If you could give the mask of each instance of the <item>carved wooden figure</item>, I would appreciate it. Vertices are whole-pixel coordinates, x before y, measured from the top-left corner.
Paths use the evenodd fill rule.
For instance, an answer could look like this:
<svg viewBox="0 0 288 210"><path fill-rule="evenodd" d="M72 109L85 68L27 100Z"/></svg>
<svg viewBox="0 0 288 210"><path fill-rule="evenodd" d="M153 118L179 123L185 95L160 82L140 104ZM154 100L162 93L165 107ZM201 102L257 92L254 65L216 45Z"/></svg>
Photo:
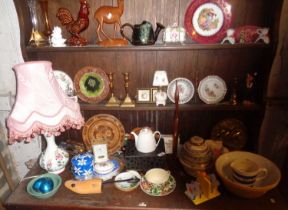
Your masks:
<svg viewBox="0 0 288 210"><path fill-rule="evenodd" d="M56 16L60 21L62 25L66 26L67 31L71 34L71 36L67 41L69 45L80 46L86 45L88 42L86 38L80 36L80 33L87 29L89 25L89 17L88 19L89 11L89 5L87 1L88 0L80 0L80 8L77 19L75 21L70 11L68 9L64 8L59 8L59 9Z"/></svg>
<svg viewBox="0 0 288 210"><path fill-rule="evenodd" d="M96 30L99 42L98 44L108 46L123 45L127 45L128 43L126 40L122 39L117 39L115 38L117 29L117 24L120 31L121 24L121 20L120 20L123 13L124 7L124 0L117 0L117 7L109 6L103 6L99 8L95 11L94 18L98 23L97 30ZM103 23L108 24L114 24L113 39L108 36L104 31L103 28ZM106 39L105 41L101 37L101 33Z"/></svg>

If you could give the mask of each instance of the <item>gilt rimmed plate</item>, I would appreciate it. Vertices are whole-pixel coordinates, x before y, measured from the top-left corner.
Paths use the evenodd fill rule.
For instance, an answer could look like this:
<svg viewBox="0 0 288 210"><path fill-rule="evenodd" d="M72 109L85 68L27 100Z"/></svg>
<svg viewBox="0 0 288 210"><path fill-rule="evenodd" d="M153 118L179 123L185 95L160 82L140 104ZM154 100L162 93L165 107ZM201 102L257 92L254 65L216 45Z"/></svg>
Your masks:
<svg viewBox="0 0 288 210"><path fill-rule="evenodd" d="M88 119L88 120L84 125L82 132L82 137L87 150L91 149L93 145L98 144L107 144L108 151L109 155L113 155L116 151L120 150L123 145L125 132L124 127L120 121L115 117L113 115L105 114L98 114Z"/></svg>
<svg viewBox="0 0 288 210"><path fill-rule="evenodd" d="M74 86L73 82L71 78L68 74L63 71L59 70L53 70L54 77L55 77L62 90L69 96L73 96L74 90Z"/></svg>
<svg viewBox="0 0 288 210"><path fill-rule="evenodd" d="M216 43L220 41L224 38L226 34L226 30L230 27L231 21L231 6L223 0L193 0L188 7L185 14L184 22L185 28L189 36L195 41L199 43Z"/></svg>
<svg viewBox="0 0 288 210"><path fill-rule="evenodd" d="M190 101L192 98L194 94L195 90L193 85L191 81L186 78L179 77L171 81L168 86L167 91L168 98L174 103L175 103L175 97L176 83L177 81L177 86L179 89L179 104L184 104Z"/></svg>
<svg viewBox="0 0 288 210"><path fill-rule="evenodd" d="M74 78L75 89L77 93L77 94L81 100L90 103L96 103L100 102L104 99L106 98L109 93L109 80L106 74L101 68L89 66L88 66L81 68L76 74Z"/></svg>
<svg viewBox="0 0 288 210"><path fill-rule="evenodd" d="M201 80L198 87L198 93L199 97L204 103L209 104L216 104L223 100L225 96L227 91L226 84L224 80L218 76L214 75L210 75Z"/></svg>

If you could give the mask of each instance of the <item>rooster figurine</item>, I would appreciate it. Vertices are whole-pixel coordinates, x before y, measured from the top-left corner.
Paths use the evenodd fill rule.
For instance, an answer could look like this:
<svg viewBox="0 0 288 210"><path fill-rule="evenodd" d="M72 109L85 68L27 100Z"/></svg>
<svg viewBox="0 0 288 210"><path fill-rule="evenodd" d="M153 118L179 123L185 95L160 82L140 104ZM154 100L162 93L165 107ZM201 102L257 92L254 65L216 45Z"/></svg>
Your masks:
<svg viewBox="0 0 288 210"><path fill-rule="evenodd" d="M69 45L76 46L81 46L86 45L88 41L87 40L86 38L80 36L80 33L87 29L89 25L89 17L88 19L89 11L89 5L86 0L80 0L80 9L79 11L77 20L74 20L74 19L71 13L68 9L64 8L59 8L59 9L56 15L57 17L60 21L62 25L66 26L67 31L71 34L71 36L67 41Z"/></svg>

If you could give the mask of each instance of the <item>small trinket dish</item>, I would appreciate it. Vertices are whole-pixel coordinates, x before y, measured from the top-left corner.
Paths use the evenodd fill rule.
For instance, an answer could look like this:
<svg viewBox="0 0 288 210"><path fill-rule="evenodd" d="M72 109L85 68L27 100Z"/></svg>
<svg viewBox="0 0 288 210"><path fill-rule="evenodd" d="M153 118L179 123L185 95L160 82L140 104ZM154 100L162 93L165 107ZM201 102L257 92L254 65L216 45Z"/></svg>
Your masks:
<svg viewBox="0 0 288 210"><path fill-rule="evenodd" d="M164 43L175 43L179 42L183 44L185 42L186 38L186 32L184 28L182 27L178 27L175 23L173 26L169 26L165 28L163 38Z"/></svg>
<svg viewBox="0 0 288 210"><path fill-rule="evenodd" d="M140 182L141 176L137 171L131 170L129 171L123 172L119 174L115 177L115 187L120 190L125 192L129 192L136 189L139 186ZM131 181L125 181L121 182L120 180L129 180L127 179L131 179ZM135 180L132 179L135 178Z"/></svg>

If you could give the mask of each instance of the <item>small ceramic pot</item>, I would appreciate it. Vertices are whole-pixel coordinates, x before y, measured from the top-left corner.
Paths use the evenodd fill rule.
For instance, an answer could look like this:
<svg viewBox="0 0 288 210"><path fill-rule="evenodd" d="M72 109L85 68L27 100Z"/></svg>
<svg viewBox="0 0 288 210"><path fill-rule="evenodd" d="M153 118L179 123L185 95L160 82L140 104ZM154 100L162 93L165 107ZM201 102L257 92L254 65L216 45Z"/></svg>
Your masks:
<svg viewBox="0 0 288 210"><path fill-rule="evenodd" d="M93 174L94 168L93 169L94 160L94 156L90 153L83 153L85 154L80 154L75 156L71 159L72 167L72 173L76 179L81 180L85 180L93 178Z"/></svg>

